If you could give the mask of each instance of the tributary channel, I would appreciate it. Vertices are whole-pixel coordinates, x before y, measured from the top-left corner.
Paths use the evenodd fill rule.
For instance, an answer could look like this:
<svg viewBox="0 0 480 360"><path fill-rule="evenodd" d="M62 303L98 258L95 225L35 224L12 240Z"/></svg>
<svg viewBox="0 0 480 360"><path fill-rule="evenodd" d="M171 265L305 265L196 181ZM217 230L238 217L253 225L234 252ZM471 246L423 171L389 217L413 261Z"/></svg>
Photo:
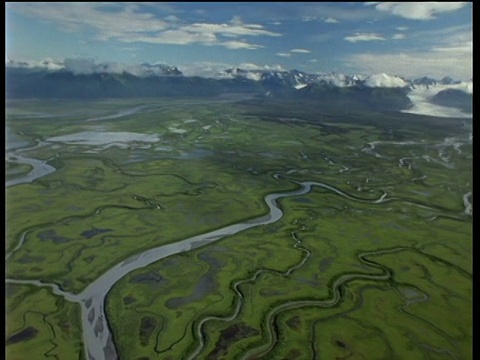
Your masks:
<svg viewBox="0 0 480 360"><path fill-rule="evenodd" d="M36 280L22 280L6 279L7 283L18 284L26 284L51 287L54 293L63 297L68 301L80 303L82 310L83 339L88 360L111 360L118 359L115 345L112 340L104 307L107 294L115 283L132 271L146 266L166 257L184 252L209 244L247 229L276 222L284 215L276 200L286 197L303 195L311 191L313 186L321 187L352 200L377 204L389 201L384 193L378 200L366 200L355 198L327 184L319 182L297 182L301 186L297 190L281 193L274 193L265 196L264 200L270 210L268 214L243 222L231 225L173 243L150 249L129 258L119 263L107 271L92 283L79 294L75 294L63 291L56 284L49 284Z"/></svg>

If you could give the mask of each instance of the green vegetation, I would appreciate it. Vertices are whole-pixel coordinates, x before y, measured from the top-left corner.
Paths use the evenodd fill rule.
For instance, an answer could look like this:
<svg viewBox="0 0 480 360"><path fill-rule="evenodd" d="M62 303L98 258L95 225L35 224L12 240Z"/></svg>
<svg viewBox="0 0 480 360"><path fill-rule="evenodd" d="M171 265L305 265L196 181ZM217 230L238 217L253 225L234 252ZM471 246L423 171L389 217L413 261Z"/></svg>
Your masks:
<svg viewBox="0 0 480 360"><path fill-rule="evenodd" d="M472 146L462 120L433 118L395 113L347 112L348 109L320 109L307 102L298 104L191 100L149 100L76 103L17 101L8 104L7 126L30 145L39 139L44 143L33 149L19 150L22 156L45 160L57 169L53 174L7 188L7 277L14 279L36 279L59 284L66 291L78 293L112 266L145 250L260 216L269 211L262 198L267 194L295 189L298 181L322 182L348 194L349 198L322 187L314 187L311 193L279 200L285 216L277 222L243 231L216 243L166 258L128 274L114 285L108 295L106 309L120 359L182 359L194 355L202 359L407 358L411 359L472 358L472 254L472 219L464 199L472 190ZM7 291L7 353L9 359L37 357L77 358L83 349L78 307L41 288L8 284ZM87 131L120 132L159 135L156 143L136 141L109 144L108 139L92 144L51 142L49 138ZM27 175L28 167L7 162L7 180ZM86 121L142 106L138 113L103 120ZM388 201L374 204L383 194Z"/></svg>
<svg viewBox="0 0 480 360"><path fill-rule="evenodd" d="M26 164L22 163L23 164L7 161L6 164L6 179L7 181L14 178L21 176L27 175L33 168L31 165Z"/></svg>
<svg viewBox="0 0 480 360"><path fill-rule="evenodd" d="M46 358L51 357L62 359L77 359L83 351L82 335L80 317L77 306L53 295L47 290L29 286L6 284L6 296L7 300L6 309L6 355L9 360Z"/></svg>

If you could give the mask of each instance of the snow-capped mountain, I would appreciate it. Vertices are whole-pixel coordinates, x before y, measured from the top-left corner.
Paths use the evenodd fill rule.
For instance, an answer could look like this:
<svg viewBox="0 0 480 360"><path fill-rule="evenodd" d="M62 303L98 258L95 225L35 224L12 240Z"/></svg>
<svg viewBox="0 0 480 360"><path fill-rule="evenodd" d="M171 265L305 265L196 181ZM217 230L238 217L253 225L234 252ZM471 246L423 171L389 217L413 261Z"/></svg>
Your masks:
<svg viewBox="0 0 480 360"><path fill-rule="evenodd" d="M457 81L454 81L451 77L445 76L447 77L442 78L440 81L441 84L446 85L457 84L461 82Z"/></svg>
<svg viewBox="0 0 480 360"><path fill-rule="evenodd" d="M391 76L384 73L379 73L381 74L377 74L369 76L364 80L364 85L368 87L396 88L400 88L409 87L409 82L397 76Z"/></svg>
<svg viewBox="0 0 480 360"><path fill-rule="evenodd" d="M66 59L61 62L50 60L35 62L7 61L6 66L6 97L11 98L80 98L123 97L214 96L227 93L242 93L260 97L313 100L330 104L353 104L379 110L399 110L416 113L451 116L456 111L455 116L470 116L473 88L473 81L459 82L448 77L438 80L424 76L413 80L383 73L366 76L357 74L352 76L339 73L322 73L312 74L297 70L262 68L251 66L247 68L235 67L219 71L208 78L196 76L184 76L177 67L158 63L153 64L145 63L138 65L124 65L116 63L96 63L92 60L80 59ZM454 108L454 112L444 110Z"/></svg>
<svg viewBox="0 0 480 360"><path fill-rule="evenodd" d="M183 75L176 67L158 63L153 64L145 63L138 65L121 64L116 62L109 62L97 63L90 59L67 59L61 61L57 61L50 59L39 61L20 61L10 60L6 63L6 67L21 70L34 72L45 71L60 71L69 72L75 75L104 74L121 74L125 73L139 77L175 75Z"/></svg>
<svg viewBox="0 0 480 360"><path fill-rule="evenodd" d="M236 79L243 78L255 81L262 82L274 85L294 87L297 85L302 85L310 82L307 74L296 70L289 71L279 70L267 70L259 69L247 70L239 68L231 68L219 72L222 74L221 78L227 78Z"/></svg>
<svg viewBox="0 0 480 360"><path fill-rule="evenodd" d="M238 68L224 70L225 77L236 78L242 77L256 81L260 81L271 84L275 84L292 87L297 89L301 89L312 84L321 84L332 85L338 87L352 87L357 86L389 88L400 88L407 87L411 85L410 81L397 76L388 75L384 73L376 74L368 76L355 75L351 76L340 73L309 74L298 70L284 71L260 70L245 70Z"/></svg>
<svg viewBox="0 0 480 360"><path fill-rule="evenodd" d="M414 105L409 109L403 110L406 112L436 116L457 117L472 117L472 107L473 81L462 82L454 81L449 78L446 81L445 78L440 81L433 80L430 85L417 81L417 85L412 85L407 96Z"/></svg>
<svg viewBox="0 0 480 360"><path fill-rule="evenodd" d="M420 78L412 80L412 85L416 86L417 85L430 86L435 85L439 82L438 81L432 78L425 76Z"/></svg>
<svg viewBox="0 0 480 360"><path fill-rule="evenodd" d="M6 62L6 68L27 69L31 70L44 71L56 71L64 69L65 67L63 63L52 59L45 59L41 61L20 61L11 59Z"/></svg>
<svg viewBox="0 0 480 360"><path fill-rule="evenodd" d="M246 70L238 68L232 68L223 71L221 77L238 78L245 78L256 81L259 81L273 85L279 85L292 87L297 89L301 89L310 84L319 83L329 84L339 87L355 86L359 80L359 76L349 76L342 74L329 73L321 74L311 74L297 70L285 71L287 70L264 70L260 69L250 70Z"/></svg>

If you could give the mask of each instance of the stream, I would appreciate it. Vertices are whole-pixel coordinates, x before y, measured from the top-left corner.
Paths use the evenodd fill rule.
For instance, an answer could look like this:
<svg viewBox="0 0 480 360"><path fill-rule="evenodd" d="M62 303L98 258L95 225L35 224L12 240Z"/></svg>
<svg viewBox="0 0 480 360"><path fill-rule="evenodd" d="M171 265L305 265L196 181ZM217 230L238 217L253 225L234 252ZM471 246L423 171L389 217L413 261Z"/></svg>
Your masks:
<svg viewBox="0 0 480 360"><path fill-rule="evenodd" d="M281 219L284 214L277 201L282 198L307 194L315 187L319 187L353 201L374 204L380 204L395 200L384 193L377 199L364 199L353 196L325 183L308 181L304 182L294 182L299 185L298 189L286 192L268 194L263 199L270 210L267 214L245 221L230 225L172 243L149 249L128 258L114 266L90 284L80 293L76 294L62 290L58 285L37 280L26 280L6 279L6 283L50 288L53 294L64 297L67 301L78 303L81 308L83 338L85 357L90 360L115 360L119 358L110 330L105 308L106 298L111 288L120 280L132 271L142 268L169 256L189 251L215 242L248 229L273 223ZM269 341L263 346L246 353L244 358L265 354L271 348L275 335L272 329L272 319L279 313L288 309L305 306L327 307L337 303L340 297L339 286L355 278L387 279L389 274L377 266L382 272L374 274L347 274L335 280L333 298L322 301L306 301L283 304L270 311L265 322ZM6 181L6 187L24 183L29 183L48 174L53 173L56 169L43 160L25 157L20 154L44 145L40 142L32 147L27 147L29 143L14 135L7 126L8 139L6 151L7 160L11 162L30 165L33 169L25 176ZM141 106L121 111L117 114L87 119L92 122L127 116L147 110L148 106ZM208 317L203 319L195 330L199 343L188 359L194 359L204 347L202 328L203 323L218 317ZM471 192L463 194L463 201L466 215L472 215ZM242 304L239 300L231 313L225 320L234 319L239 313ZM24 233L19 244L6 256L6 260L23 246L26 234ZM238 286L255 278L261 272L257 272L252 278L235 282L234 289L239 295ZM375 142L369 144L373 152ZM296 268L290 268L287 273L292 272ZM405 165L400 158L400 166ZM273 177L279 179L278 174Z"/></svg>
<svg viewBox="0 0 480 360"><path fill-rule="evenodd" d="M301 188L289 192L269 194L265 196L264 200L270 210L268 214L243 222L231 225L173 243L150 249L126 259L110 269L88 286L79 294L62 291L57 285L45 283L37 280L21 280L7 279L6 283L19 284L26 284L52 288L54 294L62 296L67 300L81 304L82 315L83 339L88 360L112 360L119 359L113 342L104 308L106 296L114 284L130 272L148 265L166 257L188 251L217 241L223 238L251 228L276 222L284 215L276 200L285 197L302 195L311 191L313 186L321 187L345 197L349 199L376 204L382 203L392 200L385 198L386 194L375 200L357 199L329 185L318 182L296 182Z"/></svg>
<svg viewBox="0 0 480 360"><path fill-rule="evenodd" d="M26 164L31 165L33 169L29 173L24 176L9 180L5 180L5 187L26 183L30 183L39 178L52 173L56 171L54 167L48 164L47 165L47 161L37 160L38 159L24 157L18 154L18 151L15 155L9 154L7 156L7 160L11 162L22 164Z"/></svg>
<svg viewBox="0 0 480 360"><path fill-rule="evenodd" d="M30 165L32 169L29 173L24 176L5 181L5 187L9 187L14 185L33 182L36 179L55 172L57 170L52 166L47 164L47 161L41 160L20 155L21 152L30 151L44 145L41 141L37 140L37 145L28 147L30 143L14 133L9 126L5 126L6 136L6 160L13 163Z"/></svg>

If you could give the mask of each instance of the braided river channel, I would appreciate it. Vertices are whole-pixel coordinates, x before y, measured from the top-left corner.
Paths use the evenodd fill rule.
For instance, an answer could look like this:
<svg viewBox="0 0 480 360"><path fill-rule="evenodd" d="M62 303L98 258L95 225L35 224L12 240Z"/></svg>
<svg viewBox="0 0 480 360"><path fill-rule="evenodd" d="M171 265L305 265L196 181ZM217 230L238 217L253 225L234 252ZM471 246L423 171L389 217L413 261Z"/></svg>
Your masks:
<svg viewBox="0 0 480 360"><path fill-rule="evenodd" d="M6 279L7 283L18 284L28 284L43 287L51 287L54 294L64 297L68 301L80 304L82 311L83 339L86 353L89 360L108 360L119 359L110 330L104 307L107 294L115 283L132 271L141 268L166 257L184 252L209 244L247 229L276 222L284 215L276 200L286 197L303 195L311 191L314 186L321 187L351 200L374 204L380 204L394 199L387 199L385 192L379 199L369 200L353 197L327 184L319 182L297 182L300 187L296 190L282 193L275 193L265 196L264 200L269 209L269 213L259 217L201 234L173 243L153 248L131 257L119 263L107 271L88 286L81 293L77 294L64 291L55 284L51 284L36 280L22 280ZM339 300L337 291L335 291L336 296L323 306L334 306ZM199 347L189 358L194 358L203 346L203 340L200 336L201 341ZM388 276L388 274L376 275L361 275L373 278ZM9 256L21 247L21 243ZM242 304L238 303L237 311Z"/></svg>

